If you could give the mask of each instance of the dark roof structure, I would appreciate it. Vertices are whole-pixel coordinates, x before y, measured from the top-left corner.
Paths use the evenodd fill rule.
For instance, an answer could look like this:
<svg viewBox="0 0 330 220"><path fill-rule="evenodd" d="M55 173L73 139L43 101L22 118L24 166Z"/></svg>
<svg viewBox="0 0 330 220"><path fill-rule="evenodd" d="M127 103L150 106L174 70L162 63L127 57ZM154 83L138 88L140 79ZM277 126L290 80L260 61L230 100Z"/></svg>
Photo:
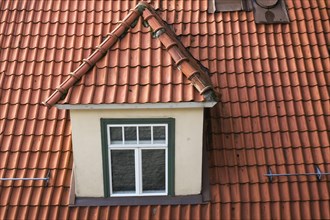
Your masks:
<svg viewBox="0 0 330 220"><path fill-rule="evenodd" d="M50 169L50 178L47 185L42 181L0 181L0 219L236 219L240 218L259 219L330 219L330 176L321 175L320 180L315 176L283 176L270 178L264 175L271 171L278 174L314 173L316 165L322 173L330 172L330 64L329 51L330 45L329 0L285 0L290 22L286 24L255 24L253 11L249 12L241 11L208 13L207 1L181 0L150 1L155 10L148 6L134 27L129 28L125 36L111 36L118 27L126 27L121 22L139 2L128 1L0 1L0 178L21 177L45 177ZM159 26L167 28L165 33L178 44L176 51L186 51L185 56L202 77L207 75L211 79L212 91L219 94L219 104L206 112L208 143L208 157L211 201L207 203L196 205L69 207L69 197L73 158L72 153L70 116L68 111L45 107L42 102L48 99L49 107L58 102L64 104L133 103L204 102L203 92L192 85L193 80L175 63L167 45L160 38L154 39L149 28L143 26L143 17L155 31L151 21L164 22ZM92 60L91 56L96 50L104 54L69 86L62 84L68 79L75 79L75 71ZM103 47L101 43L116 37L122 38L109 47Z"/></svg>

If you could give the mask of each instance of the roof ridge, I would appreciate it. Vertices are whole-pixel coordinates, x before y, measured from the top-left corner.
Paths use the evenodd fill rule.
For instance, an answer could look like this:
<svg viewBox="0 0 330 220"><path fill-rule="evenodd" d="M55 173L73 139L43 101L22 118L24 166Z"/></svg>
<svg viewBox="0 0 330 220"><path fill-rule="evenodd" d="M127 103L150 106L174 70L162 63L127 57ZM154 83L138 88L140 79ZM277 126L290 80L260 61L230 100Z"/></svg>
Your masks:
<svg viewBox="0 0 330 220"><path fill-rule="evenodd" d="M154 32L154 36L158 38L164 46L175 62L179 70L191 81L194 86L207 100L211 100L213 101L217 99L212 88L212 84L208 76L206 69L201 66L193 57L176 37L175 33L173 32L150 5L147 5L145 9L142 14L144 19L153 30Z"/></svg>
<svg viewBox="0 0 330 220"><path fill-rule="evenodd" d="M216 101L217 97L214 90L206 69L200 65L184 47L180 41L176 37L175 33L167 26L150 4L141 0L137 5L123 20L119 22L116 28L108 34L106 38L88 58L84 59L82 64L74 71L69 74L69 75L42 104L50 108L65 96L70 88L97 63L118 40L124 37L127 32L130 28L135 26L140 16L144 19L144 24L152 28L154 37L158 38L165 47L181 72L191 81L193 85L204 97L206 101Z"/></svg>

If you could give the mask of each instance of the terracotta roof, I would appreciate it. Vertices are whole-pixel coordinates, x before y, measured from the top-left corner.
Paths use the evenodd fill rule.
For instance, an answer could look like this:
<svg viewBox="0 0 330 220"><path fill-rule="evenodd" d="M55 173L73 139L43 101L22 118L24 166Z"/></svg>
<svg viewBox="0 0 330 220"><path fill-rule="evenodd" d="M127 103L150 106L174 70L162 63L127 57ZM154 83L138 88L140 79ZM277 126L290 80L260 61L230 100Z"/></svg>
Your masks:
<svg viewBox="0 0 330 220"><path fill-rule="evenodd" d="M82 64L67 77L56 90L44 103L46 106L50 107L55 104L63 97L62 100L69 93L63 103L70 104L100 104L123 103L143 103L166 102L195 101L209 101L216 101L217 97L214 93L210 79L206 69L196 62L196 61L181 43L173 32L164 22L149 4L145 2L141 2L121 21L119 21L115 29L111 31L103 41L89 57L83 60ZM119 47L119 50L125 50L125 53L109 53L108 57L103 58L110 48L120 40L124 38L128 31L136 26L141 15L143 15L143 25L140 23L138 32L139 36L143 26L150 27L154 38L158 38L172 59L179 70L183 73L186 78L182 77L180 73L172 71L173 67L170 60L168 60L168 68L162 68L154 69L155 65L159 67L164 60L163 55L156 58L150 54L146 54L140 46L133 48L132 43L137 40L134 36L128 39L125 46ZM94 68L98 61L102 62L103 68L89 73L89 70ZM154 54L164 53L158 44L158 48L152 49ZM74 86L85 74L86 76L78 86ZM111 65L111 59L117 59L116 66ZM189 82L190 81L201 95L195 92ZM129 55L126 53L132 49L138 51ZM144 41L146 37L151 38L144 34L140 40ZM150 57L145 59L142 57ZM110 68L110 70L103 70Z"/></svg>
<svg viewBox="0 0 330 220"><path fill-rule="evenodd" d="M330 219L330 177L323 175L320 182L315 176L275 177L272 183L265 175L269 166L274 173L297 173L314 172L314 165L318 165L322 172L330 172L330 103L329 99L330 69L329 55L330 39L329 17L330 3L326 0L286 0L291 23L287 24L255 24L253 12L241 12L207 13L207 1L153 1L158 14L173 30L184 46L210 73L215 90L222 94L219 104L208 112L207 119L209 123L209 168L211 188L211 202L202 205L156 206L69 207L69 191L72 168L71 130L68 110L48 109L41 104L67 77L70 72L76 70L84 58L88 57L102 40L136 5L136 1L0 1L0 177L44 177L49 169L51 177L47 187L40 181L0 181L0 219L132 219L136 218L193 219L199 218L222 219L249 218L254 219L287 218ZM151 72L156 72L155 84L165 84L169 82L188 84L182 73L174 69L170 56L156 39L152 39L147 29L138 24L99 61L74 88L84 85L84 90L90 85L87 76L94 76L102 71L112 74L120 69L146 71L143 79L130 78L133 85L150 79ZM139 60L122 60L117 54L134 55ZM161 70L172 73L162 76Z"/></svg>

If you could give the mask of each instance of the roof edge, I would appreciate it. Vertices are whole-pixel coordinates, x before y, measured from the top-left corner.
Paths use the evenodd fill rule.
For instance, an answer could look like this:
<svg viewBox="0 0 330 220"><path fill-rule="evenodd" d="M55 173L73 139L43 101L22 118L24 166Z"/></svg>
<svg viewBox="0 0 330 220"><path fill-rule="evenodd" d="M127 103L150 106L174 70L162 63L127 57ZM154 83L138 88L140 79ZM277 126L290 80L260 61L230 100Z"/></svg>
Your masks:
<svg viewBox="0 0 330 220"><path fill-rule="evenodd" d="M192 108L212 108L215 104L216 106L217 102L211 101L207 102L183 102L175 103L177 102L161 103L138 103L130 104L126 103L122 104L56 104L55 106L60 109L71 110L96 110L117 109L165 109Z"/></svg>

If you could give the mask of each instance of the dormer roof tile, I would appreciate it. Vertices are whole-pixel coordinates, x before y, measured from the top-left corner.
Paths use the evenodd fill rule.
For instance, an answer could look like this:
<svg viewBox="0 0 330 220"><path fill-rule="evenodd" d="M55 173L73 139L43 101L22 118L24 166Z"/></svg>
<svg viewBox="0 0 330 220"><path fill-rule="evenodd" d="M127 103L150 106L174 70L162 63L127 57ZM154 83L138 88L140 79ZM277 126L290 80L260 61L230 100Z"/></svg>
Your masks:
<svg viewBox="0 0 330 220"><path fill-rule="evenodd" d="M88 58L83 59L79 67L68 75L68 76L47 99L43 104L50 107L64 99L63 104L100 104L123 103L140 103L143 99L143 103L150 103L153 99L157 102L208 101L216 101L217 99L207 72L205 68L200 65L185 48L174 33L165 23L153 8L147 2L140 2L123 20L118 22L117 26L107 36ZM128 31L136 25L140 16L143 17L144 26L148 26L151 30L154 38L158 38L173 60L176 67L181 71L204 98L196 93L190 93L190 84L177 86L172 82L168 82L170 86L159 85L156 87L163 89L153 89L154 85L146 84L144 85L137 81L138 86L132 84L123 87L119 84L110 85L104 82L101 89L96 87L95 82L88 87L84 84L78 89L79 93L72 91L76 89L74 85L86 74L101 74L94 71L90 71L117 42L126 37ZM122 60L130 60L139 58L132 54L124 56L116 55ZM140 77L141 71L135 71L136 77ZM140 57L142 60L153 56L154 55ZM82 98L78 100L71 95L77 95ZM155 99L149 96L161 97L167 97L165 98ZM163 68L162 75L170 74L169 72L165 72ZM137 98L146 95L150 98ZM105 96L109 97L114 96L121 96L106 99ZM122 47L118 50L132 49ZM121 75L121 70L117 70L117 74ZM146 65L151 66L150 60ZM129 84L130 79L124 83ZM155 50L162 50L160 47ZM114 70L109 70L107 74ZM88 98L83 96L88 94ZM132 77L132 72L129 77ZM144 63L142 61L138 64Z"/></svg>

